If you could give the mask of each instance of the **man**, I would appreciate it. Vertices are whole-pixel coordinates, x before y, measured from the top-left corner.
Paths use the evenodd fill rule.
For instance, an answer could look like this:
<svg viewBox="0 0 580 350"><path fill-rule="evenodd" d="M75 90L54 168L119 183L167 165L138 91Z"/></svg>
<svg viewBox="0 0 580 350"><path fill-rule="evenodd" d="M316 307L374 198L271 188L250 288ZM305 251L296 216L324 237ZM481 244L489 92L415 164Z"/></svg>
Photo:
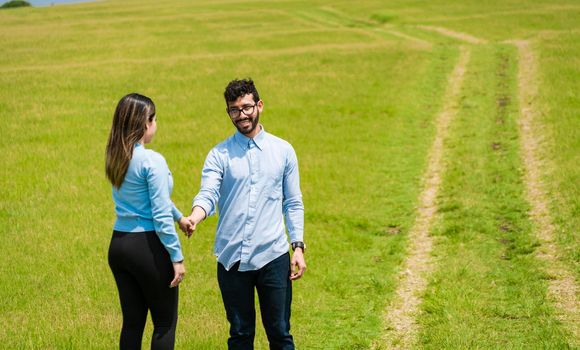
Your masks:
<svg viewBox="0 0 580 350"><path fill-rule="evenodd" d="M303 238L304 213L296 154L289 143L265 131L259 121L264 105L252 80L232 80L224 92L227 113L237 130L235 134L213 148L209 153L204 164L200 193L194 198L192 212L189 218L193 228L207 216L219 211L219 217L215 241L214 252L217 257L217 275L223 301L230 326L229 349L253 349L255 330L254 288L257 289L262 318L271 349L294 349L293 338L290 333L290 311L292 295L292 281L299 279L306 269ZM287 225L293 252L290 260L284 217Z"/></svg>

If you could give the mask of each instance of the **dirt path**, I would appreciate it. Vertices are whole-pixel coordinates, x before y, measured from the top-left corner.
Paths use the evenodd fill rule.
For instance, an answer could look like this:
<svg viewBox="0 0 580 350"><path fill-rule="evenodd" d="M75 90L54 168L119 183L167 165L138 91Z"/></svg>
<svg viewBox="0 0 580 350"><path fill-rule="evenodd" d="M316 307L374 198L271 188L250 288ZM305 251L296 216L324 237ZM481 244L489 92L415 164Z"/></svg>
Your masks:
<svg viewBox="0 0 580 350"><path fill-rule="evenodd" d="M446 28L434 26L419 25L418 28L438 33L448 37L454 38L467 43L474 44L484 44L488 42L484 39L478 38L474 36L465 33L453 31Z"/></svg>
<svg viewBox="0 0 580 350"><path fill-rule="evenodd" d="M540 159L541 154L540 150L544 140L540 131L541 127L537 120L535 103L538 92L537 87L537 62L529 41L511 41L518 48L519 62L518 82L519 94L520 115L519 124L522 159L525 169L524 179L526 187L526 195L531 208L529 213L537 236L541 244L537 254L539 258L545 261L546 271L550 275L548 291L549 297L555 306L556 317L560 320L572 336L572 347L580 347L580 313L577 297L577 285L574 277L558 259L558 249L555 242L555 229L550 215L547 196L542 181L542 173L543 165Z"/></svg>
<svg viewBox="0 0 580 350"><path fill-rule="evenodd" d="M348 14L329 6L324 7L320 7L320 9L334 15L339 22L335 21L328 22L330 21L327 19L321 19L320 16L308 15L315 25L316 24L320 25L320 21L326 21L326 24L330 27L341 26L339 27L347 28L351 31L357 31L361 33L372 37L377 38L374 34L378 32L388 34L392 36L404 39L409 45L420 49L424 49L428 50L432 49L433 44L425 40L420 39L407 34L402 33L396 30L391 26L377 26L377 22L363 18L352 17ZM363 27L357 29L357 25L363 25ZM378 37L379 39L383 39L382 37Z"/></svg>
<svg viewBox="0 0 580 350"><path fill-rule="evenodd" d="M429 234L435 217L436 209L436 198L441 181L442 167L443 142L450 124L456 112L464 75L470 56L470 51L461 47L461 53L458 61L449 79L449 83L444 98L443 109L439 115L436 122L437 127L436 134L429 156L428 165L424 178L424 187L419 199L418 216L409 233L409 243L408 254L392 304L388 306L385 318L386 330L382 340L373 344L373 349L412 349L418 331L415 319L421 302L421 296L427 285L426 277L432 270L431 256L432 240Z"/></svg>
<svg viewBox="0 0 580 350"><path fill-rule="evenodd" d="M397 37L401 38L405 40L411 45L413 45L420 49L424 49L429 50L433 48L433 44L425 40L420 39L400 32L393 29L374 28L376 29L373 30L386 33L391 35Z"/></svg>

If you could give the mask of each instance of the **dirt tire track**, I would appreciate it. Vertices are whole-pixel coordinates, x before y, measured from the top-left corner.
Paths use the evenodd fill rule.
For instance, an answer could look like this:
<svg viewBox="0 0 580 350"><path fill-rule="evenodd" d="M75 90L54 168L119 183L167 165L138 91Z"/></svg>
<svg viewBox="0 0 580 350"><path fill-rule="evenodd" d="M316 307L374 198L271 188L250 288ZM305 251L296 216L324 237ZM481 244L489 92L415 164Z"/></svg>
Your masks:
<svg viewBox="0 0 580 350"><path fill-rule="evenodd" d="M430 50L433 48L433 44L425 40L417 38L407 34L391 29L375 28L374 30L379 32L383 32L388 34L405 40L411 45L419 49Z"/></svg>
<svg viewBox="0 0 580 350"><path fill-rule="evenodd" d="M541 148L544 143L544 138L540 131L541 127L537 120L535 103L538 95L537 74L537 62L529 41L511 41L518 49L519 62L518 81L520 114L519 123L521 155L525 170L524 178L527 200L530 205L529 215L533 223L534 230L541 245L536 255L545 262L545 269L549 277L548 296L555 306L556 318L561 321L564 327L572 336L572 347L580 347L580 313L577 297L578 290L575 278L566 267L558 258L559 253L556 245L555 228L552 221L549 209L549 203L542 180L542 170L544 166L541 161Z"/></svg>
<svg viewBox="0 0 580 350"><path fill-rule="evenodd" d="M431 258L432 240L429 234L437 211L436 202L437 193L441 183L443 144L450 124L456 112L464 75L470 56L470 51L462 47L459 59L449 79L449 83L444 96L444 105L436 121L437 128L435 138L430 151L427 169L424 177L423 190L419 198L418 215L408 237L409 244L407 256L396 292L392 302L387 309L385 317L386 330L381 342L373 344L373 349L409 349L414 347L418 331L415 319L419 311L419 306L422 300L422 295L427 285L427 276L432 270Z"/></svg>
<svg viewBox="0 0 580 350"><path fill-rule="evenodd" d="M435 32L445 36L460 40L466 43L475 44L485 44L488 42L484 39L478 38L474 36L465 33L453 31L446 28L434 26L420 25L416 27L422 29L429 31Z"/></svg>
<svg viewBox="0 0 580 350"><path fill-rule="evenodd" d="M350 31L362 33L373 38L383 40L382 36L377 36L376 33L385 33L389 35L403 39L412 47L423 50L432 50L433 44L427 41L397 31L390 27L388 29L383 26L377 26L377 22L363 18L353 17L339 10L329 6L325 6L319 8L319 9L336 16L336 18L344 22L332 22L333 25L338 25L345 28L349 28ZM368 27L356 28L356 24L362 24ZM315 15L308 15L312 20L316 21ZM351 28L347 25L349 24L354 26Z"/></svg>

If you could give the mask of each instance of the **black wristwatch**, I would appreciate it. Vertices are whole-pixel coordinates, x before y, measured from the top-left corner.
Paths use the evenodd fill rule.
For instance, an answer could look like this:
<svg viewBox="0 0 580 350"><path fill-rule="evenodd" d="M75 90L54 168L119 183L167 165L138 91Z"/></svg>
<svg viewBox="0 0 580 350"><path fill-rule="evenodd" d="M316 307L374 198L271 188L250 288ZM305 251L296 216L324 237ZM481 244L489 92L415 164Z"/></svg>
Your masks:
<svg viewBox="0 0 580 350"><path fill-rule="evenodd" d="M303 253L305 252L306 246L304 242L300 241L298 241L291 243L291 245L294 252L297 248L301 248Z"/></svg>

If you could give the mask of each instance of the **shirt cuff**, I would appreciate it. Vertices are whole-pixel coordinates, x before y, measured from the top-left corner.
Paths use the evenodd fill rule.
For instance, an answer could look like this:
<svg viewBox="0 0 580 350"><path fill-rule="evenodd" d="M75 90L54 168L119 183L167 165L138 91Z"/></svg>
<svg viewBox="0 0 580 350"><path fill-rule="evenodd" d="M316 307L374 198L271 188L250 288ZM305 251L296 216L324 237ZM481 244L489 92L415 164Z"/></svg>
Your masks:
<svg viewBox="0 0 580 350"><path fill-rule="evenodd" d="M183 256L181 252L182 251L176 251L172 253L171 259L172 263L181 262L184 260Z"/></svg>
<svg viewBox="0 0 580 350"><path fill-rule="evenodd" d="M193 207L197 206L204 210L207 217L213 214L211 211L211 205L203 201L198 200L193 203L192 208L193 210Z"/></svg>
<svg viewBox="0 0 580 350"><path fill-rule="evenodd" d="M183 214L178 210L174 204L172 207L172 212L173 220L175 221L179 221L183 216Z"/></svg>

